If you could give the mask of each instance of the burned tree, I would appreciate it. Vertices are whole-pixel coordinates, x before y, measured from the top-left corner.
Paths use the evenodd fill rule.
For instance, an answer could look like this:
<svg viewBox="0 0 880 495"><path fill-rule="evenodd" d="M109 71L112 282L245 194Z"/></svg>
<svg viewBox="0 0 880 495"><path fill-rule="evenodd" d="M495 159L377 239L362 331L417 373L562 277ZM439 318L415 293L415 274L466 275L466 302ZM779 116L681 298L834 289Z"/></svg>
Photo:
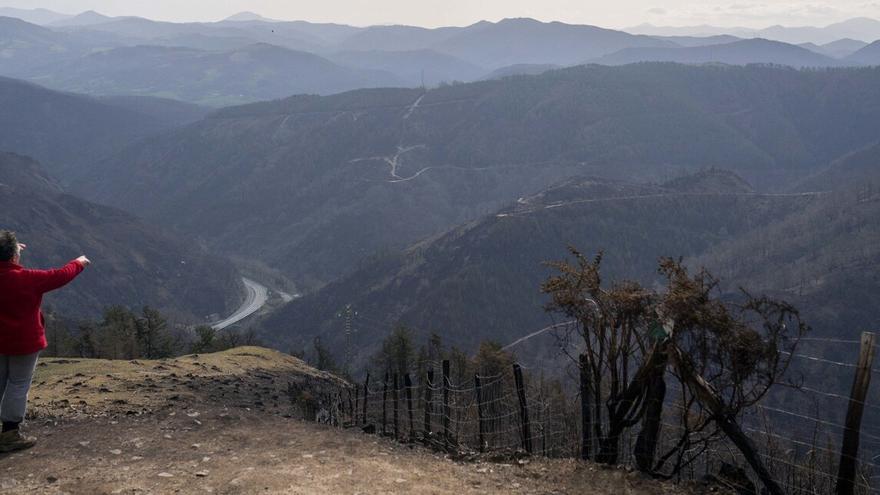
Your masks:
<svg viewBox="0 0 880 495"><path fill-rule="evenodd" d="M652 367L662 358L661 353L652 348L647 330L654 319L652 308L652 293L633 282L618 283L607 289L603 288L600 274L601 254L590 260L575 249L569 248L577 263L573 264L566 261L547 263L561 273L549 278L542 286L542 291L552 296L545 309L574 319L572 328L581 338L584 350L578 360L581 367L585 405L584 410L589 411L590 419L583 422L592 426L593 430L587 437L599 445L595 459L602 463L614 464L618 460L621 434L639 422L644 409L644 391L650 362ZM584 457L592 457L591 447L584 447Z"/></svg>
<svg viewBox="0 0 880 495"><path fill-rule="evenodd" d="M795 309L786 303L743 293L738 304L722 302L717 281L704 270L691 277L679 261L662 258L659 270L668 282L664 291L648 290L633 282L621 282L604 289L600 275L601 254L591 260L570 247L575 263L555 262L548 264L560 272L546 281L541 289L552 297L545 309L573 319L565 339L575 333L581 337L583 351L576 360L580 370L582 398L583 425L593 429L583 434L582 458L592 457L592 443L598 444L595 461L612 464L618 461L622 432L642 423L633 453L639 469L659 477L672 477L701 456L718 438L727 437L740 451L771 493L780 493L736 421L739 416L760 401L785 375L794 348L806 329ZM662 424L669 416L678 421L678 438L658 451ZM667 378L680 382L676 397L667 397Z"/></svg>
<svg viewBox="0 0 880 495"><path fill-rule="evenodd" d="M667 336L671 373L680 384L681 396L676 406L682 428L679 441L667 452L663 454L653 470L658 473L666 471L668 476L676 474L687 464L708 448L709 443L719 438L721 433L735 445L771 493L781 493L738 423L738 418L764 398L770 389L783 381L797 344L808 328L800 319L798 311L789 304L764 297L756 297L744 291L738 301L725 303L719 299L718 281L703 269L691 277L678 260L662 259L659 270L668 280L667 288L658 301L658 310L670 329ZM675 459L671 466L664 466L669 459Z"/></svg>

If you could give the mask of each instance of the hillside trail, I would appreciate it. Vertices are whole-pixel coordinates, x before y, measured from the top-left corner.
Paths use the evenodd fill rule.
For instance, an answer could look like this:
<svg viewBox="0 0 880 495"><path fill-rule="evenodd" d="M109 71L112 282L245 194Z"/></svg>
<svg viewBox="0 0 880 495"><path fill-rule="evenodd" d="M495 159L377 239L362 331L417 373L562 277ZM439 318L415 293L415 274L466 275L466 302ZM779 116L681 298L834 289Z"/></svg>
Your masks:
<svg viewBox="0 0 880 495"><path fill-rule="evenodd" d="M128 494L168 493L265 494L440 494L486 493L559 494L588 492L598 494L655 494L686 493L682 487L648 480L635 473L566 460L528 460L497 463L479 462L461 463L421 447L401 444L353 429L342 429L290 418L289 402L284 394L291 373L319 375L297 359L264 349L249 347L221 353L159 361L120 361L42 359L32 392L32 413L26 431L40 439L32 450L0 456L0 492L7 494Z"/></svg>
<svg viewBox="0 0 880 495"><path fill-rule="evenodd" d="M547 210L591 203L609 203L638 200L648 200L661 198L710 197L737 197L760 198L786 198L819 197L829 194L828 191L816 191L812 192L788 193L765 193L751 192L747 193L701 192L672 192L652 194L590 198L547 204L541 204L533 206L524 198L517 200L517 210L495 214L497 218L501 218L521 216Z"/></svg>

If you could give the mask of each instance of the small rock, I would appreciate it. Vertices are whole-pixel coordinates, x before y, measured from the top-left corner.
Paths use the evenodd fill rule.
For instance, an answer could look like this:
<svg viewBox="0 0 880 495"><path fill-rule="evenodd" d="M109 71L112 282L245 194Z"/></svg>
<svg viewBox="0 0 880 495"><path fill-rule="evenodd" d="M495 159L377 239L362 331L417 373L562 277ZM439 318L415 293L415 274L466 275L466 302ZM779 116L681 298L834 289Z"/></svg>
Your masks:
<svg viewBox="0 0 880 495"><path fill-rule="evenodd" d="M174 476L173 474L166 472L161 472L157 475L160 477L166 478L170 478Z"/></svg>
<svg viewBox="0 0 880 495"><path fill-rule="evenodd" d="M80 440L79 445L85 447L89 445L90 443L90 441L81 441Z"/></svg>
<svg viewBox="0 0 880 495"><path fill-rule="evenodd" d="M121 455L122 451L119 449L111 449L109 452L114 455Z"/></svg>
<svg viewBox="0 0 880 495"><path fill-rule="evenodd" d="M394 481L399 484L404 483L406 483L406 480L401 478L399 478Z"/></svg>
<svg viewBox="0 0 880 495"><path fill-rule="evenodd" d="M303 454L302 457L305 458L314 458L314 455L312 454Z"/></svg>
<svg viewBox="0 0 880 495"><path fill-rule="evenodd" d="M46 481L51 484L52 483L54 483L58 481L58 478L50 475L46 477Z"/></svg>
<svg viewBox="0 0 880 495"><path fill-rule="evenodd" d="M207 472L209 471L199 471L195 473L195 476L200 477L207 477L209 473Z"/></svg>

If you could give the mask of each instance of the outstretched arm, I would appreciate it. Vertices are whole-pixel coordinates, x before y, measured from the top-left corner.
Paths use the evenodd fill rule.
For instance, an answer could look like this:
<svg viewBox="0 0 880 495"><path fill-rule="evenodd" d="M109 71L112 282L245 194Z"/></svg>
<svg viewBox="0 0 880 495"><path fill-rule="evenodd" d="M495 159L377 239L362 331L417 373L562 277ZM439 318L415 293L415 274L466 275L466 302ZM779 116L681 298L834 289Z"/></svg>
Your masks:
<svg viewBox="0 0 880 495"><path fill-rule="evenodd" d="M28 270L29 275L31 276L36 288L43 293L51 291L61 287L73 280L84 268L90 264L90 260L84 256L80 257L66 264L64 267L50 270Z"/></svg>

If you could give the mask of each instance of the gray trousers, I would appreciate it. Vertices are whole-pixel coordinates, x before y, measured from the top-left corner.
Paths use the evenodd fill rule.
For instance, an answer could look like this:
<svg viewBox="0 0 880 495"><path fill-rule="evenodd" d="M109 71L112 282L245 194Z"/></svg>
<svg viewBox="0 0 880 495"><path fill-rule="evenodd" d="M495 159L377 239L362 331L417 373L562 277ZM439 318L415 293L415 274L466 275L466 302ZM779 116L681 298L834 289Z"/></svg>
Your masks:
<svg viewBox="0 0 880 495"><path fill-rule="evenodd" d="M6 355L0 354L0 421L7 422L21 422L24 418L29 390L36 365L39 352L27 355Z"/></svg>

